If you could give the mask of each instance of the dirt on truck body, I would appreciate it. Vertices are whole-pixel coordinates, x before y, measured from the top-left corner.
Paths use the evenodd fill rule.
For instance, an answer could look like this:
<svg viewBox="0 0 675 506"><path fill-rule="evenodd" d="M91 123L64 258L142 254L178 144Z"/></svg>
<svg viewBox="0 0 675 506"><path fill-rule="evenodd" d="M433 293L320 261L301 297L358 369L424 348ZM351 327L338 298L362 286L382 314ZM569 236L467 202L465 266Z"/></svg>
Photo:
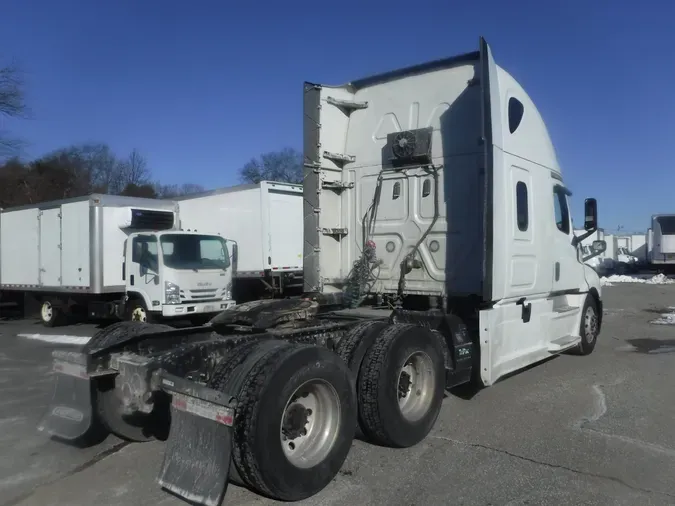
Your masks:
<svg viewBox="0 0 675 506"><path fill-rule="evenodd" d="M177 330L161 325L122 321L98 332L80 352L54 352L57 381L53 401L40 427L51 435L82 444L96 442L111 432L130 441L167 440L158 482L162 487L193 504L220 505L231 480L265 496L289 502L317 494L335 477L349 452L357 426L372 443L407 448L425 439L438 417L445 389L473 381L486 387L510 373L564 351L588 356L593 350L601 328L602 302L598 275L585 264L578 244L597 229L597 202L585 200L585 234L574 236L566 187L542 118L519 83L494 63L488 44L481 38L478 51L332 87L308 83L304 84L304 294L302 298L248 302L223 311L205 326ZM604 241L594 241L591 256L604 252Z"/></svg>

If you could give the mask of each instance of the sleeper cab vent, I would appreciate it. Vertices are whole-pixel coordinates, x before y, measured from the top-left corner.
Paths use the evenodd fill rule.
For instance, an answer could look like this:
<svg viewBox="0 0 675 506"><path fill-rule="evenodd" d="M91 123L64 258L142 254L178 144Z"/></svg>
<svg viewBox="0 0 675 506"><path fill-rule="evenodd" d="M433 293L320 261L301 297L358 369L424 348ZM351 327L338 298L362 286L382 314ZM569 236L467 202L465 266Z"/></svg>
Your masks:
<svg viewBox="0 0 675 506"><path fill-rule="evenodd" d="M174 213L170 211L147 210L131 208L130 211L130 219L119 228L139 229L144 230L171 230L174 226Z"/></svg>
<svg viewBox="0 0 675 506"><path fill-rule="evenodd" d="M383 151L383 165L387 166L400 167L412 165L427 165L432 163L431 151L432 149L432 127L423 128L390 133L387 136L387 143Z"/></svg>

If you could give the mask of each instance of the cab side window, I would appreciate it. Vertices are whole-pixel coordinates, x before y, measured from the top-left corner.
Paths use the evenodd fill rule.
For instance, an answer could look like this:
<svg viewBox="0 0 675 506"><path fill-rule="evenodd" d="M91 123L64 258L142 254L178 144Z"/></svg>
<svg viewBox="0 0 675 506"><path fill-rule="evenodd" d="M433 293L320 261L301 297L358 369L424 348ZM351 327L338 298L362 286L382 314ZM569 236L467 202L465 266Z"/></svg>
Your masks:
<svg viewBox="0 0 675 506"><path fill-rule="evenodd" d="M559 230L568 236L570 232L570 218L567 197L563 188L556 185L553 190L555 215L555 219L558 230Z"/></svg>
<svg viewBox="0 0 675 506"><path fill-rule="evenodd" d="M139 264L143 267L147 268L156 272L158 268L158 250L156 237L140 235L135 237L132 244L132 261Z"/></svg>

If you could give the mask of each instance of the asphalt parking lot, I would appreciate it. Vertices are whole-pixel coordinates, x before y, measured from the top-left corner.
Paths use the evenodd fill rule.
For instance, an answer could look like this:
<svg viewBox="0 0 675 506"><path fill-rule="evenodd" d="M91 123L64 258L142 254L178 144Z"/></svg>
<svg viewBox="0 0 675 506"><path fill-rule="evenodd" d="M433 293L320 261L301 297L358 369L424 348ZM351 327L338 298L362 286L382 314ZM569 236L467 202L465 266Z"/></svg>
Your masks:
<svg viewBox="0 0 675 506"><path fill-rule="evenodd" d="M674 505L675 498L675 327L664 313L675 313L675 285L620 284L603 289L606 307L603 332L594 353L588 357L559 356L481 391L469 400L449 395L431 436L420 445L406 450L384 449L357 440L340 474L321 494L297 504L322 506L351 504L400 506L423 505ZM23 320L0 320L0 455L0 505L40 506L55 505L81 506L180 505L186 504L162 491L154 481L162 459L163 443L126 444L111 436L100 446L82 450L51 441L34 429L50 398L50 352L55 345L16 335L44 333L86 336L96 331L92 324L50 330ZM234 506L267 505L273 502L231 485L225 503Z"/></svg>

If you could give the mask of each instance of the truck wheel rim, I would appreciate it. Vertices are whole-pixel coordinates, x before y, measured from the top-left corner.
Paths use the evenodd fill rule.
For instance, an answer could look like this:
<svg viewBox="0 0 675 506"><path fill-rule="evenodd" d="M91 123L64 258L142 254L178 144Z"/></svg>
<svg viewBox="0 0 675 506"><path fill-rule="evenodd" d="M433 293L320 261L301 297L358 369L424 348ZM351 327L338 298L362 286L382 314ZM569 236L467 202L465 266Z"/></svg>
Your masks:
<svg viewBox="0 0 675 506"><path fill-rule="evenodd" d="M296 389L285 406L281 421L280 432L281 445L285 455L291 464L304 469L313 467L325 460L335 443L341 423L341 407L338 394L334 387L324 380L315 379L306 382Z"/></svg>
<svg viewBox="0 0 675 506"><path fill-rule="evenodd" d="M51 303L49 302L44 302L41 309L41 314L43 321L47 322L51 320L53 316L53 307Z"/></svg>
<svg viewBox="0 0 675 506"><path fill-rule="evenodd" d="M399 373L397 392L399 403L399 408L404 418L410 422L414 422L422 418L428 411L432 405L435 380L434 364L430 356L423 352L419 351L409 355Z"/></svg>
<svg viewBox="0 0 675 506"><path fill-rule="evenodd" d="M586 310L584 317L584 322L585 338L588 343L592 343L595 339L597 333L598 323L598 319L595 310L591 305Z"/></svg>
<svg viewBox="0 0 675 506"><path fill-rule="evenodd" d="M144 322L147 320L147 316L144 309L140 307L136 307L132 312L132 320L135 321Z"/></svg>

